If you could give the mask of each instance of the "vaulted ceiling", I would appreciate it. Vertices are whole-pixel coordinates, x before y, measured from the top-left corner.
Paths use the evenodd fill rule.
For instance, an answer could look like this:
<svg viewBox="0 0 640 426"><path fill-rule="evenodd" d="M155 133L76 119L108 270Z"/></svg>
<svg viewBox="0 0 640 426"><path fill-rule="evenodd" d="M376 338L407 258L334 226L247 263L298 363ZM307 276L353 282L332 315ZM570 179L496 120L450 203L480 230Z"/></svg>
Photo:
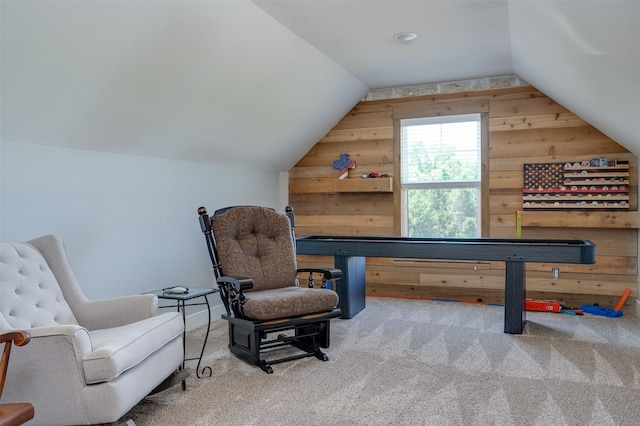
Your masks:
<svg viewBox="0 0 640 426"><path fill-rule="evenodd" d="M75 1L35 1L3 0L0 4L1 34L0 136L5 140L192 161L233 164L286 172L371 89L514 74L536 87L636 154L640 151L640 0L595 0L551 1L489 0L409 1L335 0ZM410 43L397 42L392 35L404 31L415 32L419 38Z"/></svg>

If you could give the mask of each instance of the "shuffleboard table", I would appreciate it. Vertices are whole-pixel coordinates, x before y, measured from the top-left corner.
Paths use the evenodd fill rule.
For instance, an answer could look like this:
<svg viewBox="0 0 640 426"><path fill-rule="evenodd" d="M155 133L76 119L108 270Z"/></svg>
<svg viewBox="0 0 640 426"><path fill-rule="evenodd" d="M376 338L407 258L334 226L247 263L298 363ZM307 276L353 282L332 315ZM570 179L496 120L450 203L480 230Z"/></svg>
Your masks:
<svg viewBox="0 0 640 426"><path fill-rule="evenodd" d="M526 320L525 299L525 262L552 263L595 264L595 243L585 240L505 239L482 238L476 239L444 238L440 239L432 238L341 236L308 236L296 238L297 254L334 256L334 266L343 272L341 280L335 287L340 299L339 306L343 313L342 318L352 318L365 307L365 257L412 258L443 260L502 261L506 263L505 278L505 310L504 333L521 334Z"/></svg>

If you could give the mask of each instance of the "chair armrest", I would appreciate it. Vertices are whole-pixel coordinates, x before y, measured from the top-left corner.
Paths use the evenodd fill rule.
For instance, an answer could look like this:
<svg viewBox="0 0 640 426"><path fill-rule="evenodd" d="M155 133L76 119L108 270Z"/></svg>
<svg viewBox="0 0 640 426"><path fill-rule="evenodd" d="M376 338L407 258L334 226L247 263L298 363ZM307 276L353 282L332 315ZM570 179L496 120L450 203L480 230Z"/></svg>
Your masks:
<svg viewBox="0 0 640 426"><path fill-rule="evenodd" d="M336 280L342 278L342 271L339 269L318 267L316 268L305 268L297 269L298 272L319 273L323 274L324 279L328 281L333 279Z"/></svg>
<svg viewBox="0 0 640 426"><path fill-rule="evenodd" d="M303 268L297 269L297 273L304 272L309 273L309 277L308 286L311 288L315 287L313 273L319 273L323 276L321 288L325 288L327 286L327 282L331 280L336 280L340 279L342 275L342 271L338 269L321 267L316 267L312 268Z"/></svg>
<svg viewBox="0 0 640 426"><path fill-rule="evenodd" d="M222 276L217 279L218 284L222 284L228 287L229 285L235 290L239 292L246 290L253 289L253 280L249 278L243 277Z"/></svg>
<svg viewBox="0 0 640 426"><path fill-rule="evenodd" d="M101 300L89 301L82 305L81 309L76 309L74 313L80 325L90 330L109 328L120 326L132 323L158 315L158 300L156 295L150 294L141 294Z"/></svg>
<svg viewBox="0 0 640 426"><path fill-rule="evenodd" d="M84 328L77 325L56 325L31 328L26 330L31 336L29 344L19 347L12 348L10 368L7 375L6 390L10 391L12 401L81 401L83 397L82 389L86 386L83 365L83 357L92 352L91 338L88 331Z"/></svg>
<svg viewBox="0 0 640 426"><path fill-rule="evenodd" d="M63 350L66 356L72 356L77 362L79 370L82 371L82 367L81 363L84 356L92 352L93 349L89 332L86 328L76 325L57 325L53 326L34 327L27 330L31 337L29 347L24 349L29 352L35 351L42 362L43 360L47 363L52 362L51 360L60 356L56 351ZM37 351L36 347L45 348L42 353ZM12 363L17 361L12 358Z"/></svg>
<svg viewBox="0 0 640 426"><path fill-rule="evenodd" d="M36 327L25 330L30 334L32 343L37 339L45 339L50 338L54 339L60 337L70 339L77 348L76 353L83 356L93 350L91 343L90 335L87 329L78 325L56 325L52 326L48 326Z"/></svg>
<svg viewBox="0 0 640 426"><path fill-rule="evenodd" d="M11 342L17 346L21 346L28 343L31 337L29 333L25 331L20 330L11 331L3 332L0 336L0 343Z"/></svg>
<svg viewBox="0 0 640 426"><path fill-rule="evenodd" d="M2 396L9 360L12 344L18 346L22 346L26 344L30 341L31 337L29 333L25 331L11 331L0 334L0 343L5 343L0 360L0 397Z"/></svg>

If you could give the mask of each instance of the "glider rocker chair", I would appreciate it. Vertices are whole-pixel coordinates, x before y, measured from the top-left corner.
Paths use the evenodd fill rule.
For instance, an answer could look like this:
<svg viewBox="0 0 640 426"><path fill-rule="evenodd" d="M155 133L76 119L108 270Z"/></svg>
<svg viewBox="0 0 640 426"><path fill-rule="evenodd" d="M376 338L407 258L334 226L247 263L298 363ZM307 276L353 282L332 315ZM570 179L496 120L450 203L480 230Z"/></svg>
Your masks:
<svg viewBox="0 0 640 426"><path fill-rule="evenodd" d="M287 206L287 215L280 214L269 208L250 206L238 206L217 210L210 219L204 206L198 209L201 224L226 312L222 317L228 321L229 331L229 347L232 353L268 373L273 373L272 364L313 356L326 362L329 358L319 349L329 347L330 337L330 319L341 316L341 311L337 308L338 294L326 287L328 283L341 277L341 270L326 268L298 269L295 254L295 237L293 231L293 210ZM267 360L266 355L286 346L298 348L293 351L284 351L288 356ZM309 282L307 287L298 285L298 272L309 273ZM319 288L315 288L313 272L322 274L322 282Z"/></svg>
<svg viewBox="0 0 640 426"><path fill-rule="evenodd" d="M149 294L94 301L87 300L77 282L67 259L62 241L58 236L48 235L23 243L4 243L0 245L0 333L26 331L31 337L28 346L14 346L1 404L28 401L34 405L35 416L29 424L71 425L92 424L114 424L147 395L181 380L188 370L178 371L183 359L182 333L184 328L180 315L176 312L158 313L158 297Z"/></svg>

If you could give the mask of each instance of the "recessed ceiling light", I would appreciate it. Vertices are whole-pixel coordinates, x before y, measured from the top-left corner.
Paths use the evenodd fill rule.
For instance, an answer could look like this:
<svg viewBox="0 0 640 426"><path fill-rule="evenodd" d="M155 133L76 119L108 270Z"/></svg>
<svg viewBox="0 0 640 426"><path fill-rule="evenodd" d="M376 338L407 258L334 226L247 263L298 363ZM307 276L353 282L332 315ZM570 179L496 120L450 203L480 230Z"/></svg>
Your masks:
<svg viewBox="0 0 640 426"><path fill-rule="evenodd" d="M403 42L409 42L417 38L417 34L410 32L401 32L399 33L398 33L393 36L395 40Z"/></svg>

